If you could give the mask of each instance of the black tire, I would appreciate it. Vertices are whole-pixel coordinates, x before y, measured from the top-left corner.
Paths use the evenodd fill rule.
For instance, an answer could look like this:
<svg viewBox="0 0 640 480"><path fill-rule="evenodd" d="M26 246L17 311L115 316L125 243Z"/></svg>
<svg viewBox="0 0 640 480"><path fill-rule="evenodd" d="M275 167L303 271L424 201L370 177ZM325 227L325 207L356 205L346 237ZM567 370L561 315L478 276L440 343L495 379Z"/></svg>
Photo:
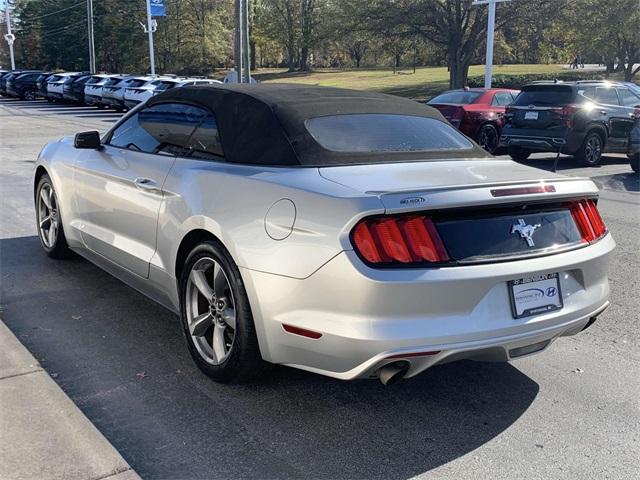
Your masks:
<svg viewBox="0 0 640 480"><path fill-rule="evenodd" d="M36 226L40 242L43 249L48 256L56 259L67 258L70 252L63 229L62 220L56 193L50 178L48 174L44 174L40 179L36 188L34 201L36 209ZM43 221L42 216L40 199L43 191L47 192L49 188L52 193L52 197L49 197L49 202L53 202L53 206L56 213L55 215L56 233L53 242L50 237L44 238L46 231L41 223Z"/></svg>
<svg viewBox="0 0 640 480"><path fill-rule="evenodd" d="M249 302L239 270L224 247L218 241L205 241L193 249L187 258L179 280L180 292L181 321L190 354L198 367L207 375L216 381L223 383L240 383L254 379L264 371L268 365L261 356L250 306ZM187 303L193 301L189 297L188 284L192 269L201 260L213 259L222 269L225 275L235 309L235 330L233 339L226 358L220 363L216 365L209 362L196 346L196 337L192 336L189 329L189 317L187 311ZM200 337L205 339L205 334Z"/></svg>
<svg viewBox="0 0 640 480"><path fill-rule="evenodd" d="M101 109L105 109L105 105L101 104L96 104L97 108L103 110Z"/></svg>
<svg viewBox="0 0 640 480"><path fill-rule="evenodd" d="M597 131L590 131L586 135L580 148L574 154L575 159L580 165L589 167L596 166L600 163L605 142L602 134Z"/></svg>
<svg viewBox="0 0 640 480"><path fill-rule="evenodd" d="M494 154L498 147L500 139L500 135L497 128L493 125L488 123L481 127L477 135L476 141L483 149L492 154Z"/></svg>
<svg viewBox="0 0 640 480"><path fill-rule="evenodd" d="M26 90L23 94L21 98L22 100L31 101L36 100L36 92L33 90Z"/></svg>
<svg viewBox="0 0 640 480"><path fill-rule="evenodd" d="M629 157L630 163L630 165L632 169L635 173L640 173L640 154L635 154L635 155Z"/></svg>
<svg viewBox="0 0 640 480"><path fill-rule="evenodd" d="M520 147L508 147L508 153L512 159L518 162L523 162L527 160L531 154L531 151L524 149Z"/></svg>

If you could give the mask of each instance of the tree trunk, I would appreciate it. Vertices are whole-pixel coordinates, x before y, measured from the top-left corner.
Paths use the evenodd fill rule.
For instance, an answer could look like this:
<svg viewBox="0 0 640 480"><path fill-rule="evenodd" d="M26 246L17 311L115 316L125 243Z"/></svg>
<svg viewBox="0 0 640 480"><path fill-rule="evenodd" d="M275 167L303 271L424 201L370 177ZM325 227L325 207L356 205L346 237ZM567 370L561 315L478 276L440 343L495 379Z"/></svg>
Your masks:
<svg viewBox="0 0 640 480"><path fill-rule="evenodd" d="M250 40L250 67L251 71L256 69L256 43L254 40Z"/></svg>
<svg viewBox="0 0 640 480"><path fill-rule="evenodd" d="M309 71L309 62L308 64L309 51L307 46L303 46L301 50L300 65L300 70L303 71Z"/></svg>

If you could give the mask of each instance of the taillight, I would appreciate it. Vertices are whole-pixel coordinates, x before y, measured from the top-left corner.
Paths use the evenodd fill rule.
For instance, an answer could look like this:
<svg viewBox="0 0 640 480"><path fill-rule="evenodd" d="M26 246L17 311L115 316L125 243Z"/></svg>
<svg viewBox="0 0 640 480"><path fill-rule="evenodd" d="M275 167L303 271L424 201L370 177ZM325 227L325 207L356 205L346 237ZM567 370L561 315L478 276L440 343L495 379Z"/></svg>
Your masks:
<svg viewBox="0 0 640 480"><path fill-rule="evenodd" d="M562 109L562 115L564 126L567 128L572 128L573 118L574 116L580 108L578 105L565 105Z"/></svg>
<svg viewBox="0 0 640 480"><path fill-rule="evenodd" d="M450 123L456 127L460 127L465 115L465 111L463 107L455 107L455 108L452 112L449 118Z"/></svg>
<svg viewBox="0 0 640 480"><path fill-rule="evenodd" d="M432 220L426 216L415 216L392 217L384 217L363 220L353 229L352 239L355 249L369 264L388 264L437 263L449 261L449 257L435 226Z"/></svg>
<svg viewBox="0 0 640 480"><path fill-rule="evenodd" d="M591 243L605 235L607 233L607 229L594 201L589 199L575 202L570 204L570 210L575 222L579 229L584 242Z"/></svg>

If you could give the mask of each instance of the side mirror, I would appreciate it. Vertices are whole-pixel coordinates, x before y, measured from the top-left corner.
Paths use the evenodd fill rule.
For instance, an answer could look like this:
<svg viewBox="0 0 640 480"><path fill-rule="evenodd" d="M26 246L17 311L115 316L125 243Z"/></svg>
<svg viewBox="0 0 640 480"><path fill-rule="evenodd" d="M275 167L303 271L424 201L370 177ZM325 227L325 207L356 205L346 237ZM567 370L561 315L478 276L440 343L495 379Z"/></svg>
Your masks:
<svg viewBox="0 0 640 480"><path fill-rule="evenodd" d="M102 147L100 136L98 131L87 131L85 132L81 132L76 134L74 140L74 147L78 149L92 149L97 150Z"/></svg>

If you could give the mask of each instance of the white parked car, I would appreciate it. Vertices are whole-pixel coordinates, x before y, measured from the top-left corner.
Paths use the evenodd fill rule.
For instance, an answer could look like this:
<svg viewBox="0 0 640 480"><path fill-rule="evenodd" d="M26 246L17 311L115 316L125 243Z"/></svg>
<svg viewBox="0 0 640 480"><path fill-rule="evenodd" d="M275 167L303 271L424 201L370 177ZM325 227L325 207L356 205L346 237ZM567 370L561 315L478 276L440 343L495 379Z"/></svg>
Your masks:
<svg viewBox="0 0 640 480"><path fill-rule="evenodd" d="M47 99L50 101L62 100L64 92L64 83L69 77L78 73L79 72L67 72L63 73L57 74L48 79L47 86Z"/></svg>
<svg viewBox="0 0 640 480"><path fill-rule="evenodd" d="M124 91L124 104L127 109L130 109L152 97L155 91L158 87L163 86L163 90L167 90L171 88L183 79L173 77L148 77L136 79L128 84Z"/></svg>
<svg viewBox="0 0 640 480"><path fill-rule="evenodd" d="M103 93L101 103L106 106L116 109L118 111L122 111L126 109L124 99L125 90L130 87L141 85L156 77L140 76L123 76L125 77L112 78L103 88Z"/></svg>
<svg viewBox="0 0 640 480"><path fill-rule="evenodd" d="M130 87L125 89L124 100L125 106L129 109L133 108L137 105L144 102L153 96L168 90L185 86L223 84L220 81L211 79L191 78L161 78L149 81L138 87Z"/></svg>
<svg viewBox="0 0 640 480"><path fill-rule="evenodd" d="M100 109L105 107L100 103L102 96L104 85L112 78L116 75L102 74L98 74L93 76L85 85L84 94L85 104L91 106L98 106Z"/></svg>

